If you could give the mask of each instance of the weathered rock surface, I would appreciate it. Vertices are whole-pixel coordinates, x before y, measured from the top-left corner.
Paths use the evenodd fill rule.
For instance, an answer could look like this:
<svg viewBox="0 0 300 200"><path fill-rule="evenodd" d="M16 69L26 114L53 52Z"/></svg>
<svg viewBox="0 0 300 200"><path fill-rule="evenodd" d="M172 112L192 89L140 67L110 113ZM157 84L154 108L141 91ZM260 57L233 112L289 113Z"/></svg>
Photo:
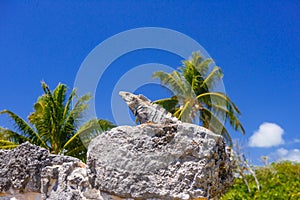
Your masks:
<svg viewBox="0 0 300 200"><path fill-rule="evenodd" d="M42 169L47 166L60 165L66 162L79 162L79 160L72 157L52 155L45 149L36 146L29 143L25 143L12 150L0 150L0 191L3 192L8 191L12 189L14 190L34 192L40 190L41 180L40 176Z"/></svg>
<svg viewBox="0 0 300 200"><path fill-rule="evenodd" d="M73 199L94 199L84 195L91 195L84 193L90 190L91 186L89 185L88 178L86 174L86 165L76 158L65 156L50 154L47 150L28 143L25 143L12 150L0 150L0 199L9 199L14 197L16 199L60 199L64 200Z"/></svg>
<svg viewBox="0 0 300 200"><path fill-rule="evenodd" d="M82 163L78 162L68 162L61 165L49 166L44 168L41 175L42 179L42 188L41 186L42 199L53 200L87 200L96 199L103 200L99 190L93 189L89 182L89 179L86 172L86 165Z"/></svg>
<svg viewBox="0 0 300 200"><path fill-rule="evenodd" d="M123 126L115 128L108 132L93 139L89 146L88 155L89 176L91 177L92 184L98 189L123 198L144 199L192 199L201 197L205 197L210 199L218 196L223 193L233 183L233 175L231 163L225 149L225 144L222 137L202 127L187 123L171 124L155 124L147 123L135 127L127 126Z"/></svg>
<svg viewBox="0 0 300 200"><path fill-rule="evenodd" d="M187 123L180 122L164 109L154 104L148 99L141 95L136 95L126 92L119 93L142 124L138 126L123 126L117 127L93 139L89 146L88 151L87 165L76 158L66 156L50 154L47 150L28 143L23 144L12 150L0 150L0 200L20 199L25 200L39 199L58 200L144 200L203 199L213 199L224 193L232 184L234 179L231 160L222 137L202 127Z"/></svg>

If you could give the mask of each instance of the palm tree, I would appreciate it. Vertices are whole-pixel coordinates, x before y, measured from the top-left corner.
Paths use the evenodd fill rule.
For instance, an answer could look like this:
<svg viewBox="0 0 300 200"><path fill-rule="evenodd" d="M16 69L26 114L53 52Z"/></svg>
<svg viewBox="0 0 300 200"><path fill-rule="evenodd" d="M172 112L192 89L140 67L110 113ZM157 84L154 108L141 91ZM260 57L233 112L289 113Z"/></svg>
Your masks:
<svg viewBox="0 0 300 200"><path fill-rule="evenodd" d="M210 64L214 61L211 59L204 59L199 52L194 52L189 60L184 60L181 67L171 73L167 73L162 71L155 72L153 75L154 78L159 78L162 84L169 87L169 89L175 94L172 97L158 100L154 102L165 108L181 121L192 123L198 123L216 133L222 134L227 141L229 145L232 145L231 137L224 125L223 121L229 121L230 125L237 131L241 131L244 135L245 131L238 117L241 113L235 104L230 99L227 95L221 92L215 92L211 90L216 84L218 80L222 79L223 75L221 68L216 66L211 71L209 70Z"/></svg>
<svg viewBox="0 0 300 200"><path fill-rule="evenodd" d="M99 120L93 119L89 121L81 126L84 112L88 107L87 103L91 97L90 95L84 95L78 99L73 108L71 106L72 101L74 101L76 97L76 91L74 88L67 98L67 86L63 84L59 84L52 92L46 83L42 81L42 86L44 94L38 98L37 102L34 105L34 111L28 117L28 123L16 114L8 110L1 111L0 114L7 114L13 121L17 131L6 129L0 127L0 148L12 148L24 142L28 141L34 144L48 149L51 153L58 154L63 154L73 156L85 160L86 152L86 147L92 138L93 138L103 131L115 127L111 122L104 120Z"/></svg>

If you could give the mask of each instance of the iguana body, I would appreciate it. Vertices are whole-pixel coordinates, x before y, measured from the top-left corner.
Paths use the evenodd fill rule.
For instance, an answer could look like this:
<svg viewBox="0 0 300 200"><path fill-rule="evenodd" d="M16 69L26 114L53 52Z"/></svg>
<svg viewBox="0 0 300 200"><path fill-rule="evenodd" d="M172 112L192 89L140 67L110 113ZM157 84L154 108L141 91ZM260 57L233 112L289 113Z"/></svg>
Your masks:
<svg viewBox="0 0 300 200"><path fill-rule="evenodd" d="M141 124L150 122L155 123L167 124L170 123L176 123L180 120L172 116L172 114L167 111L163 108L156 104L152 103L149 99L142 95L136 95L129 92L125 92L121 91L119 94L124 100L127 104L132 112L137 117Z"/></svg>

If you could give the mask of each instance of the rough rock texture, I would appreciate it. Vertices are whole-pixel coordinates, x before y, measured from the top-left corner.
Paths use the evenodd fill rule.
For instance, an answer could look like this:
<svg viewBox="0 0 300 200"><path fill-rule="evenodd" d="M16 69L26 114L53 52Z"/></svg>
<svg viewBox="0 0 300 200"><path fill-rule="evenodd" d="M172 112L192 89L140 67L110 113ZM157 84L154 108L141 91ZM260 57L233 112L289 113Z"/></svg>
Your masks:
<svg viewBox="0 0 300 200"><path fill-rule="evenodd" d="M79 200L102 199L100 191L93 189L89 182L89 179L86 172L86 165L82 163L78 162L68 162L61 165L49 166L44 168L41 175L42 179L42 188L41 186L42 199L55 200Z"/></svg>
<svg viewBox="0 0 300 200"><path fill-rule="evenodd" d="M86 194L86 191L90 191L91 186L89 185L88 178L86 174L86 165L76 158L50 154L47 150L28 143L25 143L12 150L0 150L0 199L9 199L14 197L16 199L61 199L65 200L72 199L94 199L89 197L90 194ZM94 196L98 194L98 192L100 197L100 192L98 191Z"/></svg>
<svg viewBox="0 0 300 200"><path fill-rule="evenodd" d="M41 174L43 168L47 166L60 165L66 162L79 162L79 160L75 158L71 157L54 155L50 154L47 150L36 146L29 143L25 143L12 150L0 150L0 191L3 192L8 191L12 189L22 191L35 192L40 190L41 182L40 174Z"/></svg>
<svg viewBox="0 0 300 200"><path fill-rule="evenodd" d="M158 105L151 102L149 99L142 95L137 95L127 92L122 91L118 93L121 96L135 116L137 116L137 117L141 124L144 123L149 122L166 124L169 123L176 123L180 121L177 118L173 117L171 113L170 113L166 110Z"/></svg>
<svg viewBox="0 0 300 200"><path fill-rule="evenodd" d="M193 199L201 197L205 197L210 199L218 196L223 193L233 182L233 175L231 163L225 149L225 144L222 137L202 127L187 123L169 124L155 124L147 123L135 127L127 126L123 126L115 128L108 132L93 139L89 146L88 155L89 176L93 185L100 190L123 198L144 199Z"/></svg>
<svg viewBox="0 0 300 200"><path fill-rule="evenodd" d="M197 199L213 199L224 193L233 182L232 162L222 137L202 127L187 123L182 123L161 107L152 103L146 97L125 92L119 93L142 124L138 126L123 126L117 127L93 139L88 148L87 166L76 158L51 154L45 149L26 143L12 150L0 150L0 200L20 199L25 200L39 199L58 200L139 200L146 199L150 200Z"/></svg>

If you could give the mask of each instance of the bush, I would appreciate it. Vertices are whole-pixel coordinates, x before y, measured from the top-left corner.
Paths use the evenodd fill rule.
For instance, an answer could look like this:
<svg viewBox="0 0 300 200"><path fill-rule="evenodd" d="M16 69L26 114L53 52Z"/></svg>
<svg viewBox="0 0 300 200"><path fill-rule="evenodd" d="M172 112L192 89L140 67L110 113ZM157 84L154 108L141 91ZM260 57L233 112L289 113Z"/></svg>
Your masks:
<svg viewBox="0 0 300 200"><path fill-rule="evenodd" d="M289 200L300 199L300 163L293 163L285 161L286 162L273 163L264 167L258 167L255 171L257 177L260 184L260 191L258 190L254 179L252 175L246 175L249 185L251 191L249 192L246 185L241 178L236 178L234 185L230 189L220 200L227 200L258 199L265 200L269 199L280 200L280 199Z"/></svg>

